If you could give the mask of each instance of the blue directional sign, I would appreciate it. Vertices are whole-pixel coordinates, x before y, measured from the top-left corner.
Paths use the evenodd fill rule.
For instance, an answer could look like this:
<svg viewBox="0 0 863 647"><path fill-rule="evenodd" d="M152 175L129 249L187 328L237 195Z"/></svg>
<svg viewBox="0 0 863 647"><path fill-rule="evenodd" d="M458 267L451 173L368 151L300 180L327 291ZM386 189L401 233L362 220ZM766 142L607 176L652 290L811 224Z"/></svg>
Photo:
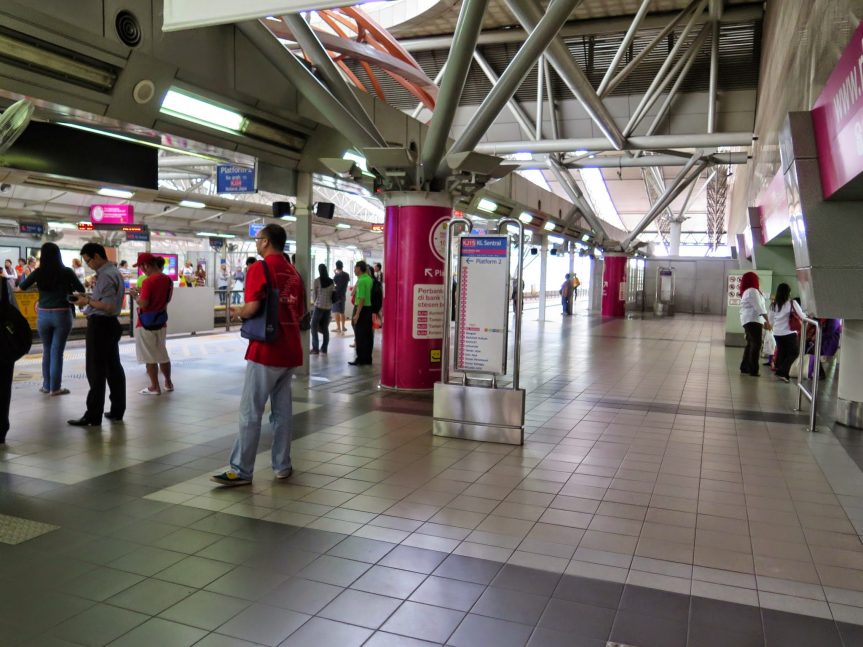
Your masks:
<svg viewBox="0 0 863 647"><path fill-rule="evenodd" d="M42 235L44 232L44 225L41 223L34 223L20 222L19 225L19 233Z"/></svg>
<svg viewBox="0 0 863 647"><path fill-rule="evenodd" d="M230 165L217 165L217 193L221 194L230 193L252 193L256 192L255 181L255 170L252 168Z"/></svg>
<svg viewBox="0 0 863 647"><path fill-rule="evenodd" d="M263 229L265 225L261 223L255 223L249 225L248 232L249 238L255 238L259 232Z"/></svg>

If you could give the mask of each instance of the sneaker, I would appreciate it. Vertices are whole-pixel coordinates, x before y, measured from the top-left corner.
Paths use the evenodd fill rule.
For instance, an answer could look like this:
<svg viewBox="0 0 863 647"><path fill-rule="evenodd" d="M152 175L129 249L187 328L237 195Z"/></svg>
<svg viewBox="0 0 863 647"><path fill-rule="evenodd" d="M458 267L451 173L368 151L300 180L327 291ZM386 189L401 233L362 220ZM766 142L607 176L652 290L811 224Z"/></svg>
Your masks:
<svg viewBox="0 0 863 647"><path fill-rule="evenodd" d="M223 473L211 476L209 480L224 487L233 487L251 484L251 479L244 479L237 473L231 470L228 470Z"/></svg>
<svg viewBox="0 0 863 647"><path fill-rule="evenodd" d="M282 480L289 478L292 474L293 470L294 469L290 468L289 469L283 472L277 473L275 475L277 479Z"/></svg>
<svg viewBox="0 0 863 647"><path fill-rule="evenodd" d="M790 381L791 380L787 377L781 376L777 376L779 380L783 381L781 382L789 383Z"/></svg>

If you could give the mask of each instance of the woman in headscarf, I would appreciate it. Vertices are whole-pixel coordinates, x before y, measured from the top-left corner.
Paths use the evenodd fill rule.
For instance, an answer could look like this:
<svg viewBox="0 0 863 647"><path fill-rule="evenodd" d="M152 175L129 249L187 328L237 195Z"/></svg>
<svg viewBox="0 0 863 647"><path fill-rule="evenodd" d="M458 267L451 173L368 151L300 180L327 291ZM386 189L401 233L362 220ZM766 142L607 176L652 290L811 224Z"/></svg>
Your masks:
<svg viewBox="0 0 863 647"><path fill-rule="evenodd" d="M762 333L764 328L770 330L771 326L768 320L768 313L762 296L759 290L759 280L756 272L747 272L741 277L740 290L740 320L745 332L746 344L740 368L741 373L755 376L759 376L759 360L762 343Z"/></svg>

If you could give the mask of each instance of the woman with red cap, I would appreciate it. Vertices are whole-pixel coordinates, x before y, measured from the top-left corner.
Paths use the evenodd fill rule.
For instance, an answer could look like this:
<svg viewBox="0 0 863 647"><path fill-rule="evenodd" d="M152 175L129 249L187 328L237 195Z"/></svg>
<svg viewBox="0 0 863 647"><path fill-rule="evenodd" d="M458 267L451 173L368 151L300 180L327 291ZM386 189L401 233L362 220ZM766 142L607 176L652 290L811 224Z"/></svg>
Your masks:
<svg viewBox="0 0 863 647"><path fill-rule="evenodd" d="M745 332L746 346L740 368L741 373L755 376L759 376L759 360L762 343L762 332L765 327L768 331L772 328L768 320L768 313L762 296L759 290L759 280L756 272L747 272L741 277L740 290L740 320Z"/></svg>

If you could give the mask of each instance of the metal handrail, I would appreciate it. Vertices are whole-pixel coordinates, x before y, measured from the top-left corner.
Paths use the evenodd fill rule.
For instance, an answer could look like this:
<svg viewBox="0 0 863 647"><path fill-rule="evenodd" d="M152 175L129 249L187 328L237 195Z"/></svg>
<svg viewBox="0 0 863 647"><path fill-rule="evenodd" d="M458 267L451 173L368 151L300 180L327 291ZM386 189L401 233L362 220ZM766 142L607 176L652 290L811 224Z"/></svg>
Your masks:
<svg viewBox="0 0 863 647"><path fill-rule="evenodd" d="M816 420L817 399L821 353L822 330L818 320L802 317L801 341L799 355L799 365L797 385L798 389L797 405L794 410L799 412L802 407L802 400L804 396L810 401L810 411L809 432L814 432ZM814 326L816 331L814 347L814 367L812 380L811 391L807 390L803 383L804 365L808 325Z"/></svg>

